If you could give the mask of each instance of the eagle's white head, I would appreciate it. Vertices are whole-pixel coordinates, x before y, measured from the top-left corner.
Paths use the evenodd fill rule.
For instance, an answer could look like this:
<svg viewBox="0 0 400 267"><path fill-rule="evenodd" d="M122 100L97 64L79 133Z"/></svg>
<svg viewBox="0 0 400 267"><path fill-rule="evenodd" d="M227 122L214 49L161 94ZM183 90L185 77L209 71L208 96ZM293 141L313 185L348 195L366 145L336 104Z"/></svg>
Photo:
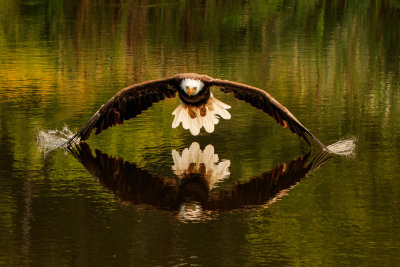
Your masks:
<svg viewBox="0 0 400 267"><path fill-rule="evenodd" d="M202 90L204 86L203 82L199 80L189 79L184 79L181 83L181 87L188 96L196 95Z"/></svg>

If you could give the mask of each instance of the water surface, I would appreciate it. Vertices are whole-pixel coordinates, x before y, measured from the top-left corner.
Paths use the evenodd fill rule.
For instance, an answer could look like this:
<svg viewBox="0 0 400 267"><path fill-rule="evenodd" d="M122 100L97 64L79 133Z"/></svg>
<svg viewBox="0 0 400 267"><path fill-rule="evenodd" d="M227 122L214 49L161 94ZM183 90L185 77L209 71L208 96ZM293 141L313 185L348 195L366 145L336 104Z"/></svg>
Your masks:
<svg viewBox="0 0 400 267"><path fill-rule="evenodd" d="M400 3L396 1L259 1L243 2L221 1L162 1L18 1L2 0L0 8L0 265L90 265L162 265L226 265L392 265L399 261L400 237L400 178L399 174L400 122L399 70L400 58ZM180 127L172 130L172 112L179 103L179 99L170 99L155 105L139 117L90 138L87 146L75 154L58 149L44 155L37 143L38 132L68 129L75 133L100 106L120 89L133 83L164 77L180 72L195 72L246 83L266 90L288 108L308 128L327 145L343 140L355 140L356 148L353 157L321 158L316 148L311 151L305 142L264 114L245 103L214 90L214 96L232 106L230 121L221 120L213 134L202 133L195 137ZM200 178L201 170L189 177L176 173L173 154L181 156L194 142L203 153L208 146L218 158L212 166L229 162L219 180L212 176Z"/></svg>

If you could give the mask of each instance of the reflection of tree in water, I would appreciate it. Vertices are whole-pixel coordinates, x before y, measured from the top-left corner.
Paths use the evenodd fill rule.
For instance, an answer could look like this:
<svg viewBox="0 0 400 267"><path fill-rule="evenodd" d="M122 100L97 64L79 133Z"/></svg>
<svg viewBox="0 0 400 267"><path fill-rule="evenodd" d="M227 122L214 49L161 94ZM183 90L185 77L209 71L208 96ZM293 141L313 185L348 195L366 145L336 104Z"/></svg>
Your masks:
<svg viewBox="0 0 400 267"><path fill-rule="evenodd" d="M307 175L329 159L332 155L322 152L311 159L311 152L298 157L287 164L283 163L268 171L249 179L244 183L239 182L228 189L219 189L210 190L222 179L226 179L229 175L229 160L223 160L218 163L218 157L215 153L211 144L202 152L197 143L193 143L189 149L185 149L180 157L179 152L173 151L174 163L173 169L179 178L179 183L174 179L153 174L133 163L127 162L120 158L114 158L96 150L94 157L88 144L82 143L70 151L85 167L88 171L102 183L104 187L111 190L117 197L123 201L134 204L145 204L161 209L178 211L185 216L189 212L193 214L216 210L229 210L264 205L283 194ZM216 175L221 175L220 180Z"/></svg>

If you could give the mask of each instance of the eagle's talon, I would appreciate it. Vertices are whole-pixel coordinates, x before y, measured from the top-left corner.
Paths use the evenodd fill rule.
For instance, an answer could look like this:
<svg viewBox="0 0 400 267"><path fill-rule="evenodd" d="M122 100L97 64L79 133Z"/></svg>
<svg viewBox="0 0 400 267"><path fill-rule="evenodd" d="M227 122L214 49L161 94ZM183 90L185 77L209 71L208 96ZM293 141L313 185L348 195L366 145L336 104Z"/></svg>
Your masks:
<svg viewBox="0 0 400 267"><path fill-rule="evenodd" d="M189 116L193 119L197 117L197 115L189 106L188 110Z"/></svg>
<svg viewBox="0 0 400 267"><path fill-rule="evenodd" d="M202 106L200 110L200 114L203 118L206 114L207 112L207 110L205 106Z"/></svg>

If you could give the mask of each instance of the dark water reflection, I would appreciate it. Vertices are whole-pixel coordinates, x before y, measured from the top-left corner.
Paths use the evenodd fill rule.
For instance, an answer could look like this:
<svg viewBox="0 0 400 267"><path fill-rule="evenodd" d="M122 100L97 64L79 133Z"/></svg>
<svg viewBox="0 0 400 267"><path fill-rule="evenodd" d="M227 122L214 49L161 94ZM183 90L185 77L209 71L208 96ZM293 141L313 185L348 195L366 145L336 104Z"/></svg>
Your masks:
<svg viewBox="0 0 400 267"><path fill-rule="evenodd" d="M219 180L227 178L229 164L224 164L227 160L220 162L218 167L213 161L208 160L210 156L219 158L216 154L206 155L207 159L200 159L203 155L203 150L193 149L197 143L191 145L189 153L196 154L185 157L182 153L182 158L174 159L175 167L183 163L184 169L179 169L179 174L175 172L179 179L163 177L155 175L133 163L127 162L120 158L111 157L95 149L95 157L88 144L83 143L71 149L71 152L83 165L103 186L111 191L121 200L134 204L147 204L162 209L183 211L183 216L188 217L193 211L186 211L186 206L197 206L199 213L192 219L202 219L201 211L215 210L222 211L262 205L267 205L270 200L284 195L286 191L298 183L307 175L333 156L325 152L320 152L309 161L311 156L310 152L291 161L287 164L283 163L268 171L254 177L243 179L247 182L239 182L225 189L211 190ZM210 150L212 145L207 146ZM225 170L220 171L221 167Z"/></svg>
<svg viewBox="0 0 400 267"><path fill-rule="evenodd" d="M97 265L133 266L196 264L208 266L263 265L394 265L399 262L400 234L400 118L400 4L398 0L372 1L290 1L98 1L0 0L0 265L12 266ZM82 150L92 164L89 172L98 164L110 172L119 165L146 174L160 189L167 188L172 195L164 195L165 203L140 180L142 186L128 191L135 178L121 179L125 183L119 184L97 172L98 182L71 154L57 149L44 157L37 144L37 133L41 130L69 129L73 131L81 127L100 106L120 89L130 84L172 75L180 72L195 72L238 81L265 89L283 104L320 139L328 145L342 139L355 139L357 144L354 157L335 157L302 180L317 151L308 156L309 147L287 130L279 127L271 118L231 97L213 92L218 99L232 106L230 120L221 121L213 134L201 134L195 138L181 128L171 129L172 113L180 100L167 100L154 106L137 118L89 139L88 146L101 150L102 156ZM230 160L229 175L210 186L210 182L196 183L175 176L171 151L175 150L180 154L195 141L203 150L210 143L220 159ZM179 217L179 194L193 196L192 206L186 205L187 210L211 212L212 220L190 220ZM276 187L264 186L269 176L277 179ZM281 199L265 208L277 193ZM279 193L287 187L291 188L284 197ZM286 173L281 169L285 161Z"/></svg>

